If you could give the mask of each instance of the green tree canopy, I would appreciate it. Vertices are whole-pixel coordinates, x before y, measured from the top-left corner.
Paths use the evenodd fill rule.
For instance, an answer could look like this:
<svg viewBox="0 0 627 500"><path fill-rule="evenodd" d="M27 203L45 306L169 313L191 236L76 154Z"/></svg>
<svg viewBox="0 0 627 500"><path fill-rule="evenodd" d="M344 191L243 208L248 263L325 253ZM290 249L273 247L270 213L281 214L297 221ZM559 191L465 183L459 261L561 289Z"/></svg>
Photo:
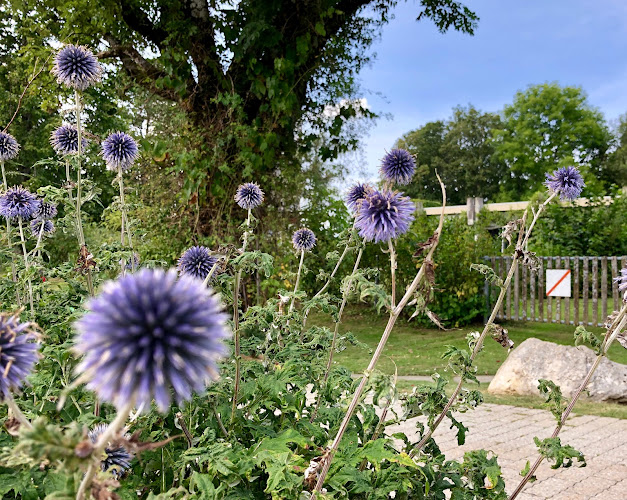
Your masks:
<svg viewBox="0 0 627 500"><path fill-rule="evenodd" d="M357 116L374 117L372 111L354 106L358 96L357 74L370 57L369 48L397 0L248 0L234 1L124 0L93 2L86 0L4 0L0 39L8 69L23 68L17 80L25 83L35 61L46 61L53 41L85 44L98 50L100 59L107 64L107 83L117 88L119 93L103 90L107 97L91 102L109 110L142 108L145 102L184 114L185 122L164 141L143 144L146 155L165 159L160 168L178 176L175 184L185 199L196 199L201 227L211 230L229 220L230 200L237 184L244 179L259 181L267 192L269 205L297 206L305 181L300 161L312 151L324 162L356 147L358 139L345 125ZM417 19L430 18L442 32L452 28L472 35L478 17L456 0L421 0L416 8ZM49 76L42 80L48 87L42 92L48 113L61 105L62 99L54 96L59 91ZM16 103L22 85L9 86L9 102ZM337 112L330 121L324 111L330 105L337 106ZM319 135L332 137L317 150ZM145 101L137 103L135 97L144 95ZM153 128L163 125L152 121Z"/></svg>
<svg viewBox="0 0 627 500"><path fill-rule="evenodd" d="M493 131L501 128L501 121L498 115L491 113L483 113L472 106L454 108L452 117L447 121L429 122L422 127L406 134L395 145L404 148L416 156L417 171L412 182L406 189L406 193L413 197L429 200L440 201L440 187L433 173L436 169L447 187L447 196L451 204L462 204L466 202L466 198L479 196L488 199L493 199L498 194L505 170L504 165L495 160L492 139Z"/></svg>
<svg viewBox="0 0 627 500"><path fill-rule="evenodd" d="M508 199L521 199L540 189L546 174L567 163L582 166L584 171L597 178L607 187L615 180L604 162L611 136L602 114L588 103L586 95L580 87L562 87L555 82L531 86L523 92L517 93L512 104L504 108L503 115L503 128L494 132L496 155L506 164L509 174L504 180L503 191Z"/></svg>

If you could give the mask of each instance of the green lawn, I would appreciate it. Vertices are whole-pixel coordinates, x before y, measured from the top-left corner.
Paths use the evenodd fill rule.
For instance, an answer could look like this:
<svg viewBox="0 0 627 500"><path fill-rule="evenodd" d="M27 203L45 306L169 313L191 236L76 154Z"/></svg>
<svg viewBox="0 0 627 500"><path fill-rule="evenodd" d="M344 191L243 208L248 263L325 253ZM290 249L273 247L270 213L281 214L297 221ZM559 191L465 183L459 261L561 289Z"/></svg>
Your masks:
<svg viewBox="0 0 627 500"><path fill-rule="evenodd" d="M483 325L478 325L447 331L417 327L414 323L399 319L389 339L383 355L377 367L384 372L392 374L396 365L399 375L431 375L436 368L441 371L444 366L441 356L447 345L454 345L460 348L466 346L465 337L468 332L481 329ZM374 349L378 343L387 322L387 317L374 314L369 308L354 306L345 311L341 332L351 331L359 340ZM566 345L573 345L574 326L568 325L528 322L509 322L502 325L509 330L510 336L517 346L527 338L533 337ZM487 339L484 350L477 359L478 373L482 375L493 375L507 356L507 351L491 339ZM575 413L622 418L627 418L627 405L607 403L589 402L582 400L575 407ZM337 362L349 368L355 373L361 373L366 368L371 356L370 351L356 347L351 347L334 357ZM487 384L482 384L480 388L487 403L504 404L533 408L542 408L543 401L540 397L524 396L498 396L487 393ZM627 350L615 342L610 351L609 358L614 361L627 364ZM310 324L331 325L331 320L326 316L317 314L312 316ZM400 380L398 384L400 390L409 391L414 385L427 383ZM588 329L600 334L603 329L590 327ZM453 388L451 383L449 389Z"/></svg>

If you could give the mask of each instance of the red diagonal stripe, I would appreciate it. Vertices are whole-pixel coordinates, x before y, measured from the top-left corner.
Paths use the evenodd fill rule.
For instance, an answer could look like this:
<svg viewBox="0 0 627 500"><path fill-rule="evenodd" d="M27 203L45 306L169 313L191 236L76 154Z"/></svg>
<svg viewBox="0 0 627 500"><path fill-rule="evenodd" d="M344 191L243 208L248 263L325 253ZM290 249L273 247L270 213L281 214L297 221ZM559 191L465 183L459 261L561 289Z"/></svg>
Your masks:
<svg viewBox="0 0 627 500"><path fill-rule="evenodd" d="M557 287L570 273L572 271L568 270L566 272L557 282L549 291L547 291L546 295L549 296Z"/></svg>

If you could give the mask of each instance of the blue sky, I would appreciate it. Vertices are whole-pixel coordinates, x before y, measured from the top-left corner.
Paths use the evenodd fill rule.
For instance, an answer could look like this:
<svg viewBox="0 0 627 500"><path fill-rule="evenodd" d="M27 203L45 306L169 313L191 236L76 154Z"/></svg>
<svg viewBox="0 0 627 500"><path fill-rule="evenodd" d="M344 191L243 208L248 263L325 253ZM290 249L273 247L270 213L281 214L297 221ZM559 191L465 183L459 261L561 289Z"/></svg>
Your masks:
<svg viewBox="0 0 627 500"><path fill-rule="evenodd" d="M383 30L381 37L373 46L376 57L373 63L361 72L361 84L364 95L373 111L392 114L391 120L383 118L370 130L361 152L363 173L351 172L351 178L376 178L379 160L399 136L429 121L449 117L454 106L472 104L483 111L498 111L511 102L515 93L531 84L555 81L563 85L581 86L588 94L590 104L600 109L610 121L627 111L627 0L464 0L479 15L480 20L474 37L453 32L440 34L430 21L415 22L419 6L412 0L400 3L394 10L395 17Z"/></svg>

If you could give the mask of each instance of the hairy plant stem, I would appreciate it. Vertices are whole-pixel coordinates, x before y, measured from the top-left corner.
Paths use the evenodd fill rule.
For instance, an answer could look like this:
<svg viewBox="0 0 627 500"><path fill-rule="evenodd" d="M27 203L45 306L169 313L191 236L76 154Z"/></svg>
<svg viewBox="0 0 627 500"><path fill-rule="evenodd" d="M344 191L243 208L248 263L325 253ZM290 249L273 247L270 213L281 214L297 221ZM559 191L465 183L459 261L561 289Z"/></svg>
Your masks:
<svg viewBox="0 0 627 500"><path fill-rule="evenodd" d="M608 331L604 341L601 347L601 351L590 368L584 379L572 398L569 404L563 412L559 422L552 434L550 438L556 438L560 433L575 405L589 383L594 373L607 353L610 346L617 334L624 329L627 324L627 305L624 304L619 314L614 320ZM531 467L509 498L509 500L514 500L521 492L525 486L533 476L544 459L544 456L540 455Z"/></svg>
<svg viewBox="0 0 627 500"><path fill-rule="evenodd" d="M21 244L22 248L26 274L28 275L29 271L28 253L26 247L23 229L22 221L22 217L18 217L18 224ZM34 314L33 293L32 284L30 277L27 278L29 296L30 310L31 318Z"/></svg>
<svg viewBox="0 0 627 500"><path fill-rule="evenodd" d="M131 268L132 272L135 272L135 258L132 239L132 234L129 222L128 221L128 216L126 208L122 168L118 167L118 180L120 192L121 230L121 243L123 247L125 244L125 228L126 230L126 237L131 255L130 262L131 260ZM121 270L124 274L124 263Z"/></svg>
<svg viewBox="0 0 627 500"><path fill-rule="evenodd" d="M242 271L241 269L237 271L234 282L233 301L233 320L235 367L235 378L234 391L232 401L232 408L230 421L231 427L233 426L237 407L238 394L241 381L241 359L239 321L239 295L240 283ZM243 240L242 255L246 250L250 230L251 220L251 209L248 209L248 214L246 222L246 229L243 236Z"/></svg>
<svg viewBox="0 0 627 500"><path fill-rule="evenodd" d="M339 328L342 318L344 309L347 302L350 289L353 281L352 276L354 276L358 269L363 252L363 246L361 246L358 252L351 276L347 282L345 290L343 292L343 298L336 322L334 326L334 333L330 349L329 356L322 382L315 407L310 418L310 423L312 423L315 419L323 397L323 391L322 389L326 387L332 364L338 336Z"/></svg>
<svg viewBox="0 0 627 500"><path fill-rule="evenodd" d="M25 416L17 405L11 393L7 391L4 398L4 401L13 414L14 418L22 425L29 430L32 429L32 425L28 419Z"/></svg>
<svg viewBox="0 0 627 500"><path fill-rule="evenodd" d="M512 260L512 263L500 292L497 300L481 334L478 338L470 358L472 363L481 350L484 342L484 341L490 330L490 326L494 323L497 313L503 301L518 264L519 256L519 250L525 248L532 231L537 221L547 205L554 199L557 193L552 193L546 201L540 205L531 223L525 232L525 223L528 212L524 212L518 239ZM462 388L464 380L462 375L456 387L443 409L427 432L416 446L409 454L412 458L424 447L440 424L446 416L455 402Z"/></svg>
<svg viewBox="0 0 627 500"><path fill-rule="evenodd" d="M203 286L207 286L212 276L217 268L219 264L219 261L217 261L212 267L203 282Z"/></svg>
<svg viewBox="0 0 627 500"><path fill-rule="evenodd" d="M17 275L15 263L15 257L13 253L12 245L11 240L11 226L10 222L8 218L6 218L6 227L7 245L10 250L11 248L11 271L12 281L17 284ZM4 161L0 161L0 165L2 173L3 189L4 192L8 191L8 185L6 177L5 165ZM16 300L18 307L21 307L21 297L18 289L16 286Z"/></svg>
<svg viewBox="0 0 627 500"><path fill-rule="evenodd" d="M81 212L82 202L82 186L81 182L82 176L82 139L81 116L82 107L79 90L75 90L75 105L77 132L77 184L76 207L76 227L79 246L81 251L86 246L82 222ZM91 269L87 269L86 279L88 291L90 296L94 297L93 281L91 271Z"/></svg>
<svg viewBox="0 0 627 500"><path fill-rule="evenodd" d="M295 305L295 298L296 300L295 294L297 293L300 279L304 260L305 250L301 250L300 262L299 265L294 288L294 295L291 302L289 309L290 314L293 310Z"/></svg>
<svg viewBox="0 0 627 500"><path fill-rule="evenodd" d="M438 177L442 192L443 204L438 227L435 234L436 238L417 274L398 304L391 312L388 322L379 343L367 368L364 372L363 376L350 404L336 436L330 447L326 452L326 456L322 462L323 466L314 490L312 493L312 499L321 491L335 453L339 446L341 440L348 427L350 421L360 400L366 384L382 353L393 328L402 311L413 295L425 274L425 263L431 261L433 255L437 247L444 221L444 212L446 204L446 190L439 176Z"/></svg>
<svg viewBox="0 0 627 500"><path fill-rule="evenodd" d="M81 482L77 493L76 500L84 500L98 468L101 458L100 456L108 444L116 435L126 422L135 403L133 397L128 404L118 411L115 419L108 425L107 430L100 435L97 441L93 446L91 456L94 460L89 466Z"/></svg>
<svg viewBox="0 0 627 500"><path fill-rule="evenodd" d="M352 233L342 253L333 270L329 276L323 287L312 297L312 301L313 300L321 296L326 290L330 285L338 270L340 266L347 254L350 248L350 244L352 243ZM304 312L303 321L303 334L301 334L301 341L303 340L304 330L305 329L310 309L309 309Z"/></svg>
<svg viewBox="0 0 627 500"><path fill-rule="evenodd" d="M396 268L397 270L396 254L394 248L392 238L388 242L390 257L391 281L391 309L393 310L395 306L396 300Z"/></svg>

